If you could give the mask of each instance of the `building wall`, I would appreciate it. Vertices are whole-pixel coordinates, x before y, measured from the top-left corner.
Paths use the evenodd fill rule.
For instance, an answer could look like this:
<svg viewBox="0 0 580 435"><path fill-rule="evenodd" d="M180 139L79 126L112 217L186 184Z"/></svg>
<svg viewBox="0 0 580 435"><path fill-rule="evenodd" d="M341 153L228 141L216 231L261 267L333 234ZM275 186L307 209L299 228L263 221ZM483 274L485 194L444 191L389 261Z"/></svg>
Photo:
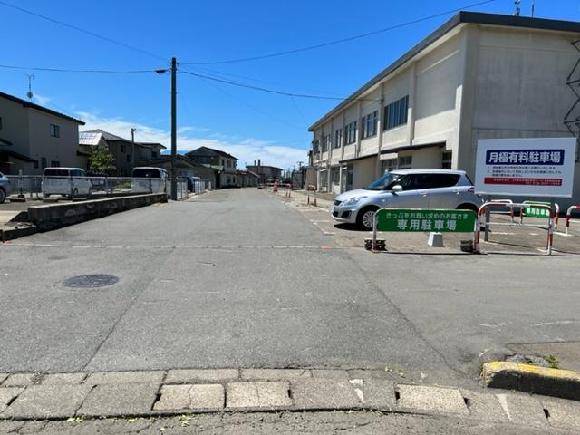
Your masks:
<svg viewBox="0 0 580 435"><path fill-rule="evenodd" d="M563 122L566 113L575 101L572 93L565 83L579 56L570 43L580 39L580 35L530 30L515 30L489 26L482 26L475 30L470 45L476 53L471 62L471 68L476 67L477 71L471 84L474 96L474 105L465 105L463 117L473 119L462 134L458 166L467 170L470 175L474 175L478 139L508 138L565 137L571 136ZM573 200L557 200L561 206L580 201L580 164L576 161L576 173Z"/></svg>
<svg viewBox="0 0 580 435"><path fill-rule="evenodd" d="M2 117L2 129L0 129L0 138L12 142L12 146L6 148L27 156L29 155L29 135L28 122L26 109L20 104L0 97L0 117Z"/></svg>
<svg viewBox="0 0 580 435"><path fill-rule="evenodd" d="M352 188L355 189L362 188L367 186L376 179L375 172L377 161L377 157L371 157L366 159L358 160L353 162L353 184Z"/></svg>

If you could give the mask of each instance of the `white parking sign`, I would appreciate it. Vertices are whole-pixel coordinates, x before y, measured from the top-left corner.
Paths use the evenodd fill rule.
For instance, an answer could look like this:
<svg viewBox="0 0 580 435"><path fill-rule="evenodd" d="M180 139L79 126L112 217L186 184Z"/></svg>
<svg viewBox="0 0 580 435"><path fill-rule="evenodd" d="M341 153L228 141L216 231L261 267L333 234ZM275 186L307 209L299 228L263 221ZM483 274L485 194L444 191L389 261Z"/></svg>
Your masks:
<svg viewBox="0 0 580 435"><path fill-rule="evenodd" d="M546 138L544 139L502 139L480 140L478 144L475 185L476 193L490 195L506 195L536 197L572 197L573 192L576 140L572 138Z"/></svg>

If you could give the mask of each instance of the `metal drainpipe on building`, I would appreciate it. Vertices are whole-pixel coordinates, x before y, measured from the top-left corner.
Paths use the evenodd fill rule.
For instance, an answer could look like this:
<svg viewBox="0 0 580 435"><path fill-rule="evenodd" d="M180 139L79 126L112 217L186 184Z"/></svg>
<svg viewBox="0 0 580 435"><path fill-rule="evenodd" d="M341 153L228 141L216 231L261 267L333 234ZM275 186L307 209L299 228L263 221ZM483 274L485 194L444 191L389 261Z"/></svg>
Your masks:
<svg viewBox="0 0 580 435"><path fill-rule="evenodd" d="M362 101L358 102L357 126L357 127L355 131L356 136L355 157L356 158L360 157L361 149L362 137L361 133L362 125Z"/></svg>
<svg viewBox="0 0 580 435"><path fill-rule="evenodd" d="M383 136L384 114L384 82L381 82L380 87L379 113L377 129L378 139L378 151L376 169L376 178L381 177L382 167L382 163L381 159L383 143Z"/></svg>
<svg viewBox="0 0 580 435"><path fill-rule="evenodd" d="M341 138L341 157L339 161L339 182L340 186L339 189L340 193L344 193L344 177L343 173L344 149L345 145L346 137L344 129L345 125L345 112L343 109L342 115Z"/></svg>

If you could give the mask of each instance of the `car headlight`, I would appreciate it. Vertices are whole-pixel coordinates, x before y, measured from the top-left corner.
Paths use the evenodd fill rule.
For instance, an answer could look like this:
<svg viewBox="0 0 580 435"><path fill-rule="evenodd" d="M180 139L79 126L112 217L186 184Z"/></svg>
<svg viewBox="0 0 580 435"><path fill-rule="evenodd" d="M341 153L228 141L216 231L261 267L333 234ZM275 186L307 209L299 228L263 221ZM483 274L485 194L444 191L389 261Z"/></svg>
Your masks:
<svg viewBox="0 0 580 435"><path fill-rule="evenodd" d="M345 206L352 206L357 204L360 200L364 199L364 197L354 197L347 200L342 204Z"/></svg>

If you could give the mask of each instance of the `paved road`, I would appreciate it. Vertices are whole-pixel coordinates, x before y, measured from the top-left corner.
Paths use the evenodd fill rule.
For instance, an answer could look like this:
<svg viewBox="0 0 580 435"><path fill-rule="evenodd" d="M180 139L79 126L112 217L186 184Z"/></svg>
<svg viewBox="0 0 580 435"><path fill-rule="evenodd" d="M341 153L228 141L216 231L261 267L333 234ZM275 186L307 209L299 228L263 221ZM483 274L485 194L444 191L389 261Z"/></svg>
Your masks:
<svg viewBox="0 0 580 435"><path fill-rule="evenodd" d="M410 256L371 256L363 250L341 246L333 235L325 235L305 214L260 190L226 190L214 192L191 201L153 206L22 239L0 247L0 371L140 370L145 369L250 367L297 367L302 366L360 368L387 366L416 381L426 376L428 381L452 384L476 382L478 352L514 341L579 341L580 309L579 290L569 283L577 281L577 257L545 260L502 257L489 258ZM83 274L112 274L121 278L117 285L95 289L70 288L63 285L64 279Z"/></svg>

